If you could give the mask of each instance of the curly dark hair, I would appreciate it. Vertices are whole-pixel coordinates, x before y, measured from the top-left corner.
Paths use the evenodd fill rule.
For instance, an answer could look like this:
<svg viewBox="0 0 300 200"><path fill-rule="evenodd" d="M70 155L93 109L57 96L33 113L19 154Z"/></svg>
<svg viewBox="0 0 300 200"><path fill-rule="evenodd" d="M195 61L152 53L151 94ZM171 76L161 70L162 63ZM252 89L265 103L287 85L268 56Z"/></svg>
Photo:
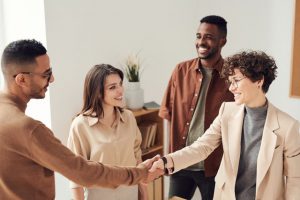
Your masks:
<svg viewBox="0 0 300 200"><path fill-rule="evenodd" d="M272 57L261 51L243 51L233 55L225 59L223 68L221 74L222 77L228 79L228 77L234 75L234 69L239 69L242 74L248 78L253 82L264 79L262 89L265 94L268 90L270 85L275 79L277 75L277 67L275 61Z"/></svg>

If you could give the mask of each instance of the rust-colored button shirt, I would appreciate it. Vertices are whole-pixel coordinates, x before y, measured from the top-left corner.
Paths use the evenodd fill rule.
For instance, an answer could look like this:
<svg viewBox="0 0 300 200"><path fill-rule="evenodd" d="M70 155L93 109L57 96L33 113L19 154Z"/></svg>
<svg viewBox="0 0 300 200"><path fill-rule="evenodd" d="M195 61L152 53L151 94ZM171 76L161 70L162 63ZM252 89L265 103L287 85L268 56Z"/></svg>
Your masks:
<svg viewBox="0 0 300 200"><path fill-rule="evenodd" d="M183 62L177 65L173 72L168 84L164 97L162 101L159 116L171 122L170 139L170 152L173 152L186 146L186 141L189 129L190 123L192 119L198 99L203 76L199 70L200 58L196 58L191 60ZM220 78L220 74L223 64L223 60L221 56L213 68L212 78L207 93L205 110L204 125L205 131L209 126L217 115L222 102L227 101L232 101L233 97L226 84L224 79ZM220 145L205 161L204 164L206 176L212 176L216 175L222 156L222 149Z"/></svg>

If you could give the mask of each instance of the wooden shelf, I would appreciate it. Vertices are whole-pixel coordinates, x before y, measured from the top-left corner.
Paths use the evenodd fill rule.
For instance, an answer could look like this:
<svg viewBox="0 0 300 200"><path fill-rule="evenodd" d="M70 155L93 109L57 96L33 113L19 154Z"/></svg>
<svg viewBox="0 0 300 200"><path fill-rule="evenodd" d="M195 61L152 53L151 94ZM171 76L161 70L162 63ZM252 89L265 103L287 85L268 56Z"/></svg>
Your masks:
<svg viewBox="0 0 300 200"><path fill-rule="evenodd" d="M155 145L143 150L142 151L142 159L145 160L151 158L156 155L158 154L163 155L164 143L164 134L163 123L163 119L158 116L159 109L142 109L138 110L132 110L138 124L150 122L153 123L153 122L157 124L156 134L154 144ZM148 184L148 199L151 200L163 200L163 196L164 190L163 185L163 177L160 177L162 178L156 180L151 183Z"/></svg>
<svg viewBox="0 0 300 200"><path fill-rule="evenodd" d="M142 156L146 156L148 154L162 150L163 150L163 146L161 145L155 145L155 146L145 149L142 151Z"/></svg>
<svg viewBox="0 0 300 200"><path fill-rule="evenodd" d="M137 117L145 115L151 113L157 113L157 115L159 110L157 109L147 109L149 110L144 109L140 109L138 110L132 110L133 114L134 112L135 117Z"/></svg>

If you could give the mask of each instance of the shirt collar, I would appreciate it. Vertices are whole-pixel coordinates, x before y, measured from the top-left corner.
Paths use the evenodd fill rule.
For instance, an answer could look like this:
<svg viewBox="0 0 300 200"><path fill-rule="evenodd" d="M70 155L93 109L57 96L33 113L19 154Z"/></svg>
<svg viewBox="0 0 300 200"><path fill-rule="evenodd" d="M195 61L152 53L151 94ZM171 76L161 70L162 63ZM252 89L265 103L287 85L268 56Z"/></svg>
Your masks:
<svg viewBox="0 0 300 200"><path fill-rule="evenodd" d="M97 117L87 116L88 124L90 126L92 126L98 123L98 122L102 122L100 121L102 120ZM116 111L117 116L117 120L115 121L116 123L121 122L125 123L125 120L123 115L120 111L119 109L115 109ZM92 113L92 115L95 115L95 113Z"/></svg>
<svg viewBox="0 0 300 200"><path fill-rule="evenodd" d="M212 69L216 69L220 74L224 63L224 61L222 57L223 56L220 56L216 63L213 65ZM201 66L200 58L197 58L196 63L194 67L194 70L199 70L199 66Z"/></svg>

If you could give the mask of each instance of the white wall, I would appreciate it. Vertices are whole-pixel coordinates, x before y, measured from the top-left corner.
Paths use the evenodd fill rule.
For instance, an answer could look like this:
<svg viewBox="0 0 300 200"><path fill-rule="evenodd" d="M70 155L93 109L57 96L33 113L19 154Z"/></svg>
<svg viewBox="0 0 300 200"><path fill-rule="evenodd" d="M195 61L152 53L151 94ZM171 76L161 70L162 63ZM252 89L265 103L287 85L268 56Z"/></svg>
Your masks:
<svg viewBox="0 0 300 200"><path fill-rule="evenodd" d="M1 23L0 47L1 53L5 45L11 42L16 40L23 39L30 39L34 38L42 42L46 47L45 23L44 2L39 0L29 0L25 1L19 0L0 0L0 25ZM43 122L50 127L51 125L50 117L50 113L49 92L46 93L46 98L42 100L31 100L28 105L26 112L29 115Z"/></svg>
<svg viewBox="0 0 300 200"><path fill-rule="evenodd" d="M272 85L268 96L272 103L288 113L295 118L300 121L300 98L291 98L289 97L291 78L292 54L293 32L295 9L295 0L291 1L284 1L276 0L270 4L270 16L273 20L271 28L268 32L268 36L270 41L271 41L270 46L268 49L270 53L275 59L277 63L278 67L278 77Z"/></svg>
<svg viewBox="0 0 300 200"><path fill-rule="evenodd" d="M4 44L4 30L3 26L2 29L0 26L0 52L4 51L3 50ZM3 16L4 18L3 11L3 1L1 0L0 3L0 24L3 24L4 23ZM1 72L0 73L0 90L3 89L3 76Z"/></svg>
<svg viewBox="0 0 300 200"><path fill-rule="evenodd" d="M0 52L4 51L3 50L4 42L4 30L3 25L1 29L0 27ZM4 15L3 0L1 0L0 3L0 24L4 24Z"/></svg>
<svg viewBox="0 0 300 200"><path fill-rule="evenodd" d="M141 50L140 54L144 61L145 70L142 76L142 87L145 89L145 101L153 100L160 102L170 75L176 63L196 56L194 45L195 33L200 19L204 16L210 14L217 14L223 16L228 22L228 42L223 51L224 57L243 49L256 49L263 50L275 57L279 68L278 78L271 87L268 96L273 103L296 118L300 121L300 99L289 99L289 91L291 60L291 50L294 4L294 0L289 1L275 0L255 0L251 1L229 0L225 1L209 0L192 0L188 1L174 0L167 0L163 1L157 0L148 1L142 0L129 0L125 1L107 0L74 1L70 0L61 1L57 0L45 1L46 28L48 48L55 77L55 81L51 87L51 98L52 126L56 135L65 143L68 135L68 131L71 120L75 113L79 111L81 107L83 80L86 73L92 65L99 63L109 63L118 67L127 55ZM57 180L57 199L67 199L71 196L67 191L67 181L60 176Z"/></svg>

